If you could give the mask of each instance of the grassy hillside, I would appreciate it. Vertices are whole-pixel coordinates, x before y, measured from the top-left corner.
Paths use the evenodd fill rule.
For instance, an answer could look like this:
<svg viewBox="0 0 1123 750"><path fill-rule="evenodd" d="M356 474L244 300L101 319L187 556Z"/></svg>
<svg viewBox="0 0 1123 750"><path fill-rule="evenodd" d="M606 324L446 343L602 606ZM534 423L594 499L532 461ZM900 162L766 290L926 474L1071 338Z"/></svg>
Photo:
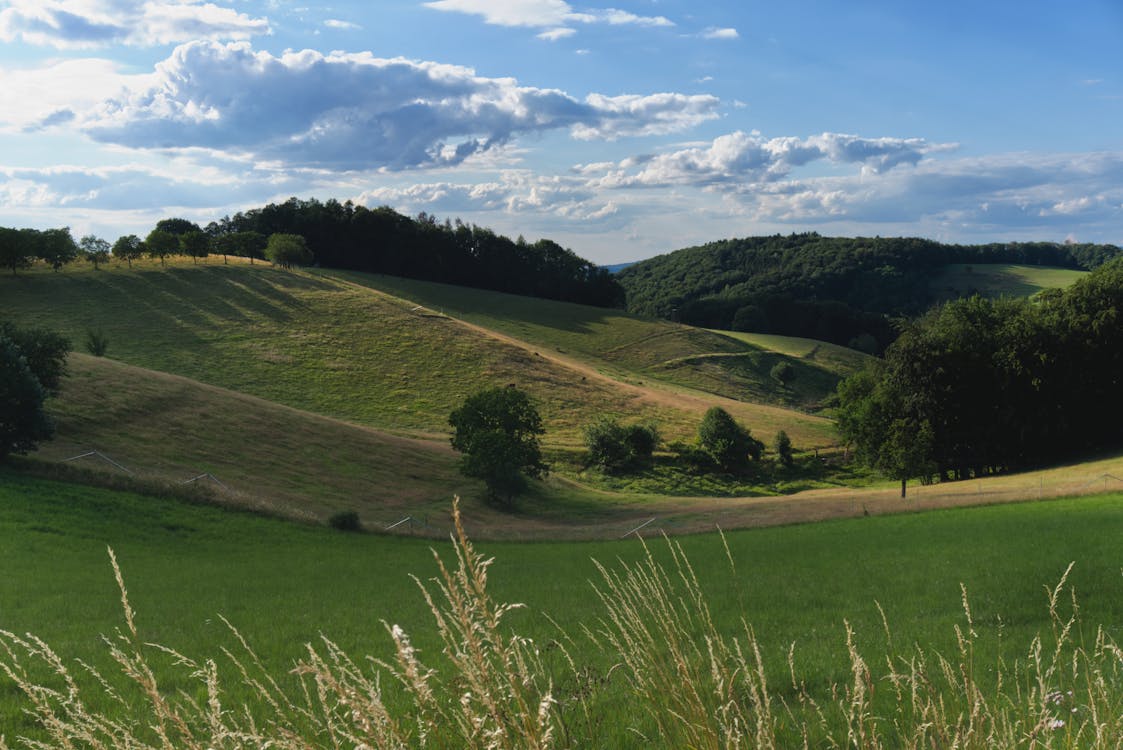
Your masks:
<svg viewBox="0 0 1123 750"><path fill-rule="evenodd" d="M953 264L945 267L930 282L931 293L938 299L943 300L978 294L991 297L1004 296L1029 297L1045 289L1066 287L1087 274L1087 271L1048 267L1010 264Z"/></svg>
<svg viewBox="0 0 1123 750"><path fill-rule="evenodd" d="M434 571L430 546L448 559L449 543L344 534L211 508L32 479L0 469L0 630L37 633L53 645L68 665L79 657L105 670L109 662L98 636L121 626L120 604L104 548L111 544L122 564L142 639L174 646L192 658L215 657L227 681L236 675L217 647L239 648L216 616L221 613L240 628L272 673L285 679L305 643L326 634L361 661L366 654L390 658L393 646L379 621L399 625L412 635L424 661L439 664L439 645L427 611L410 573L427 580ZM979 640L975 648L980 682L990 681L999 655L1011 662L1024 658L1033 634L1049 627L1044 587L1055 583L1070 561L1077 561L1071 581L1082 605L1078 637L1089 641L1099 623L1116 642L1123 638L1123 600L1119 596L1118 536L1123 526L1123 504L1118 494L1098 497L727 533L728 550L739 574L731 575L724 545L715 535L684 537L681 544L701 579L721 633L738 634L744 616L760 640L769 681L779 696L790 699L787 653L794 642L794 667L815 698L826 702L832 685L852 682L843 622L848 621L872 672L871 683L882 688L887 643L877 602L884 611L897 650L907 657L917 644L955 654L955 625L963 626L960 583L966 587ZM497 558L488 582L498 600L526 603L505 621L516 632L534 638L557 671L557 696L571 696L578 687L560 659L549 656L558 631L546 614L572 636L578 666L596 678L607 674L619 655L596 650L582 634L582 625L595 629L604 613L588 583L599 579L592 559L614 566L640 558L640 544L632 541L588 543L485 544L480 551ZM651 730L619 669L594 694L600 746L641 747L629 727ZM9 740L31 729L8 683L0 677L0 723ZM159 662L178 677L164 681L167 691L193 687L184 671ZM246 693L228 685L223 705L234 708ZM874 710L893 695L893 690L875 690ZM657 560L668 561L662 542L651 543Z"/></svg>
<svg viewBox="0 0 1123 750"><path fill-rule="evenodd" d="M777 336L753 336L705 330L607 309L542 300L420 281L346 272L330 272L330 276L342 278L401 297L438 311L591 365L600 371L635 382L653 379L734 399L814 410L833 392L839 378L859 368L864 355L828 343L811 352L817 341ZM773 366L782 360L791 363L798 375L787 388L768 376Z"/></svg>
<svg viewBox="0 0 1123 750"><path fill-rule="evenodd" d="M146 264L133 271L123 269L47 271L0 277L0 293L16 323L41 325L61 330L80 346L89 328L101 329L109 339L108 356L126 363L180 375L305 410L366 425L413 434L445 434L448 414L469 394L485 387L516 383L538 399L552 446L578 446L582 426L605 413L658 422L670 439L691 437L701 414L716 401L706 393L656 391L637 382L620 383L558 352L466 325L416 303L322 275L284 271L259 265L171 265L166 269ZM740 418L769 435L785 428L799 447L833 443L831 423L791 411L719 400ZM551 306L538 315L547 320L555 313ZM531 304L562 304L532 300Z"/></svg>

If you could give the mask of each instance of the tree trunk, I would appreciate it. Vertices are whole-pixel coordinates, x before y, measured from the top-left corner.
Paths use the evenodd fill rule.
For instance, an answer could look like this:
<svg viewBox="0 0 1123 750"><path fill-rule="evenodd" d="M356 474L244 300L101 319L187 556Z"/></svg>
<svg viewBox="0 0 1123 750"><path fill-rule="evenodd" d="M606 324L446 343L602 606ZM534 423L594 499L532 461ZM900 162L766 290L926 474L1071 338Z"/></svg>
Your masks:
<svg viewBox="0 0 1123 750"><path fill-rule="evenodd" d="M906 498L906 493L907 479L902 478L901 483L901 495L900 495L902 499Z"/></svg>

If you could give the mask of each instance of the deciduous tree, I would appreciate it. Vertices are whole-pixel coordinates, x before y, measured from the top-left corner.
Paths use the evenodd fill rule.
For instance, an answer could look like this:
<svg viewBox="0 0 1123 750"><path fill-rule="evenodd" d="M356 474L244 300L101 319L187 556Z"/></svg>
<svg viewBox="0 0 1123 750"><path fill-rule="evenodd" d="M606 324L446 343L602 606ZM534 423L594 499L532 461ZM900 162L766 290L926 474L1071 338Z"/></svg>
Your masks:
<svg viewBox="0 0 1123 750"><path fill-rule="evenodd" d="M468 476L479 478L485 482L490 497L509 506L518 492L525 486L524 477L541 478L548 472L548 467L542 459L538 436L544 433L540 416L526 393L514 387L486 389L469 397L460 408L450 413L449 422L455 431L451 439L452 448L464 454L460 463L461 472Z"/></svg>

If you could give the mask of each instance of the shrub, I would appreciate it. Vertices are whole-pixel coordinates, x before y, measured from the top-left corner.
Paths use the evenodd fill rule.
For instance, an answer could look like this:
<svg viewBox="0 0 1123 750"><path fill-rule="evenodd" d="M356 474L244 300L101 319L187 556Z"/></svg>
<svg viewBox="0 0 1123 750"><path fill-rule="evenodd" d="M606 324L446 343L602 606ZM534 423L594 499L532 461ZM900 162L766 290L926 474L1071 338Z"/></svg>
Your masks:
<svg viewBox="0 0 1123 750"><path fill-rule="evenodd" d="M100 329L96 330L88 329L86 340L86 349L92 355L100 357L105 355L108 347L108 339Z"/></svg>
<svg viewBox="0 0 1123 750"><path fill-rule="evenodd" d="M589 463L610 471L619 471L638 464L649 462L660 438L657 430L653 425L637 424L622 426L614 418L602 417L585 428L584 435L585 445L589 452Z"/></svg>
<svg viewBox="0 0 1123 750"><path fill-rule="evenodd" d="M787 386L796 378L796 372L794 367L788 361L780 361L770 369L770 375L771 378L782 385Z"/></svg>
<svg viewBox="0 0 1123 750"><path fill-rule="evenodd" d="M362 528L358 513L352 510L338 512L329 517L328 523L330 527L341 531L352 532L361 531Z"/></svg>
<svg viewBox="0 0 1123 750"><path fill-rule="evenodd" d="M712 407L704 415L698 431L699 444L724 470L736 470L746 468L750 458L758 460L763 450L763 444L752 437L749 430L736 422L730 414L719 407Z"/></svg>
<svg viewBox="0 0 1123 750"><path fill-rule="evenodd" d="M794 462L793 450L791 440L785 431L781 430L775 435L774 448L781 464L786 467L791 467Z"/></svg>

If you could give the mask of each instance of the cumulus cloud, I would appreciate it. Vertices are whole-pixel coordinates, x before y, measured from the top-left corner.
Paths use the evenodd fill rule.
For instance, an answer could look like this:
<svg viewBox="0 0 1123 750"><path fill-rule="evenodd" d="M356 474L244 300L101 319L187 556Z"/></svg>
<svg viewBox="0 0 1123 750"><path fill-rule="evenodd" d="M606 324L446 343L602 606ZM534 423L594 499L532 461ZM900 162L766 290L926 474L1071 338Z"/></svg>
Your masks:
<svg viewBox="0 0 1123 750"><path fill-rule="evenodd" d="M311 50L274 55L253 50L248 43L195 42L178 47L141 86L83 116L82 129L96 140L135 148L160 149L198 147L245 153L292 166L333 170L398 169L453 165L507 143L516 135L568 128L577 139L604 138L674 132L717 116L718 99L704 95L660 94L609 97L593 94L580 101L559 90L522 87L512 78L484 78L465 67L401 59L379 59L367 53L325 55Z"/></svg>
<svg viewBox="0 0 1123 750"><path fill-rule="evenodd" d="M359 195L358 201L366 205L391 205L408 211L425 210L449 213L483 211L501 211L509 213L552 213L560 216L589 215L604 211L605 202L598 202L595 192L587 188L581 180L557 176L541 176L522 171L509 170L499 174L496 180L480 183L463 183L439 182L393 187L381 187L368 190Z"/></svg>
<svg viewBox="0 0 1123 750"><path fill-rule="evenodd" d="M566 27L557 27L542 32L536 35L537 38L549 41L557 41L564 38L572 36L577 33L574 29Z"/></svg>
<svg viewBox="0 0 1123 750"><path fill-rule="evenodd" d="M615 8L594 9L577 12L565 0L435 0L424 3L427 7L441 11L462 13L481 16L487 24L514 27L546 28L550 30L537 36L552 41L562 37L557 35L560 29L568 29L570 35L575 32L571 24L635 25L645 27L672 27L675 23L662 16L642 16Z"/></svg>
<svg viewBox="0 0 1123 750"><path fill-rule="evenodd" d="M583 165L577 169L584 174L601 173L599 184L605 187L659 187L671 185L709 186L723 184L774 182L788 176L794 168L819 160L843 164L859 164L866 173L880 173L902 164L916 164L926 155L952 149L954 144L931 144L920 138L865 138L854 135L827 133L806 138L782 137L767 139L758 134L737 131L715 138L712 142L667 153L634 157L612 164Z"/></svg>
<svg viewBox="0 0 1123 750"><path fill-rule="evenodd" d="M8 130L34 130L69 123L76 119L78 111L87 109L116 94L130 82L138 83L137 77L122 74L115 63L106 60L85 58L55 61L39 67L20 69L0 69L0 128Z"/></svg>
<svg viewBox="0 0 1123 750"><path fill-rule="evenodd" d="M115 44L151 46L201 39L240 40L271 32L266 18L255 18L230 8L196 0L7 0L0 12L0 40L11 41L18 39L27 43L62 48L87 48Z"/></svg>
<svg viewBox="0 0 1123 750"><path fill-rule="evenodd" d="M239 176L213 169L156 169L143 165L130 165L91 168L84 166L61 166L41 168L0 167L0 203L10 208L81 208L111 211L142 211L159 209L169 206L200 208L213 206L219 193L222 201L237 202L272 194L279 186L271 185L267 175L242 172Z"/></svg>

